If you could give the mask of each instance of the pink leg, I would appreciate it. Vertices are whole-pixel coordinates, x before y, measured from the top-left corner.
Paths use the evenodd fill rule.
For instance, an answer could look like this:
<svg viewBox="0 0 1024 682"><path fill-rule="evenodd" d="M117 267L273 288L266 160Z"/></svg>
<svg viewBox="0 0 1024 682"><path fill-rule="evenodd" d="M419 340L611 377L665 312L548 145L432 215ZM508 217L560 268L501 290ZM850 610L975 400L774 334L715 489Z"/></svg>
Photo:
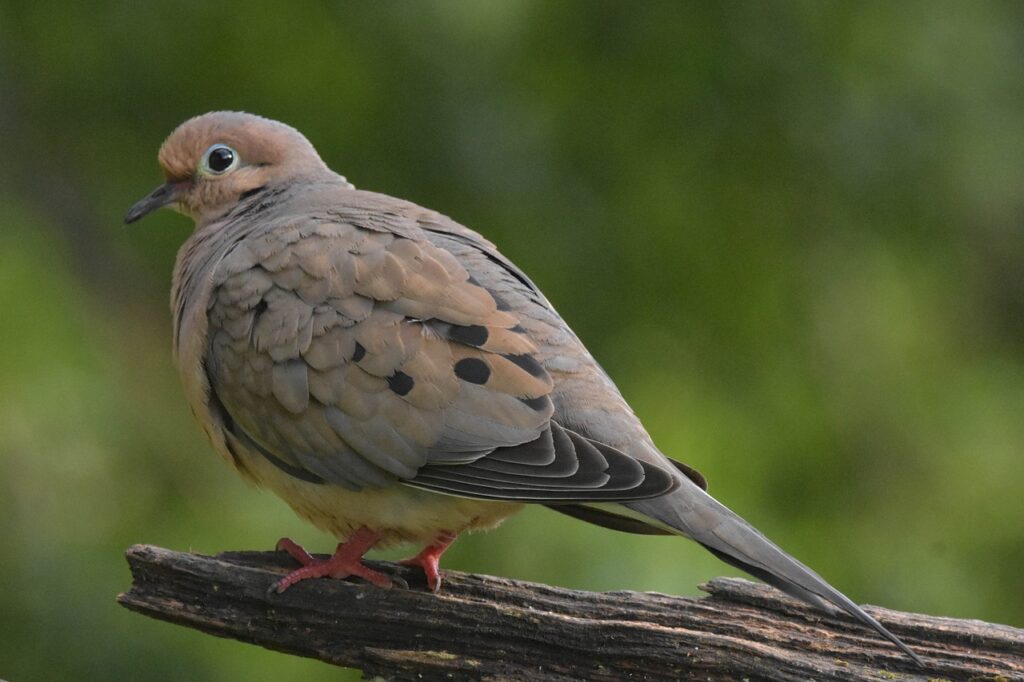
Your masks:
<svg viewBox="0 0 1024 682"><path fill-rule="evenodd" d="M356 576L382 588L390 588L393 582L384 574L367 567L362 563L362 557L379 539L379 535L365 527L361 527L345 542L339 544L333 556L326 560L318 560L308 554L305 550L288 538L282 538L277 544L277 549L285 551L303 565L272 585L270 590L281 593L294 584L303 580L322 577L345 578L351 576Z"/></svg>
<svg viewBox="0 0 1024 682"><path fill-rule="evenodd" d="M439 591L441 580L439 573L439 561L441 556L457 537L456 534L446 531L442 531L433 542L414 557L398 562L404 565L421 567L425 574L428 587L433 593Z"/></svg>

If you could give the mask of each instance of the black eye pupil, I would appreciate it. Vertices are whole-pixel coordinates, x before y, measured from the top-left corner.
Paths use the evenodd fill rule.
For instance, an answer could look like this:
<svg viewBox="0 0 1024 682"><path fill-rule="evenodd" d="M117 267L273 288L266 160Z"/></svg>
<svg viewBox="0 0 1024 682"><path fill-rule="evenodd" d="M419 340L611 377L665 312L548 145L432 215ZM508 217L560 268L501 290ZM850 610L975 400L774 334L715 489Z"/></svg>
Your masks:
<svg viewBox="0 0 1024 682"><path fill-rule="evenodd" d="M211 171L218 172L222 172L230 167L234 160L234 155L233 151L225 147L220 147L210 150L207 163Z"/></svg>

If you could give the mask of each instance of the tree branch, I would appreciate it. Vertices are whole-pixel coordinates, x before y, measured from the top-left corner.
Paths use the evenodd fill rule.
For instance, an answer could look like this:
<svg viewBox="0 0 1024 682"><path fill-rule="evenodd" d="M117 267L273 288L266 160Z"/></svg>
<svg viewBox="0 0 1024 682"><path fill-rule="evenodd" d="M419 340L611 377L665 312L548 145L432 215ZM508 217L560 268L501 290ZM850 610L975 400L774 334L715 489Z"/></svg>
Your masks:
<svg viewBox="0 0 1024 682"><path fill-rule="evenodd" d="M634 592L590 593L495 577L446 571L441 594L426 593L420 571L381 562L367 562L407 581L411 588L387 590L340 580L306 580L282 594L268 595L267 588L294 564L281 553L233 552L211 557L138 544L127 551L134 585L117 599L123 606L149 616L287 653L315 658L389 680L719 680L794 680L821 679L864 680L1024 680L1024 630L998 625L897 612L874 607L867 609L925 658L929 668L921 670L885 640L842 615L823 615L765 586L738 579L717 578L702 587L711 597L689 598Z"/></svg>

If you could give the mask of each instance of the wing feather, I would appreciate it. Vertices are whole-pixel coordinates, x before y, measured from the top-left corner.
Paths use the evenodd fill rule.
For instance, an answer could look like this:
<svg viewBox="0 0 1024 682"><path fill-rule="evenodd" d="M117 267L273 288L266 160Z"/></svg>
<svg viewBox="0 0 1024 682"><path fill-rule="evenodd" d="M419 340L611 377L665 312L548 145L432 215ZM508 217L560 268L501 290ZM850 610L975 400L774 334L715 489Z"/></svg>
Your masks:
<svg viewBox="0 0 1024 682"><path fill-rule="evenodd" d="M233 445L265 456L284 472L307 481L322 481L355 490L400 482L438 492L489 499L562 502L640 499L664 493L677 485L670 472L564 428L553 420L553 382L519 316L499 296L480 284L487 276L473 277L451 253L419 234L380 229L381 215L362 215L359 221L290 223L241 242L218 266L208 317L210 325L206 367L215 396L229 417Z"/></svg>

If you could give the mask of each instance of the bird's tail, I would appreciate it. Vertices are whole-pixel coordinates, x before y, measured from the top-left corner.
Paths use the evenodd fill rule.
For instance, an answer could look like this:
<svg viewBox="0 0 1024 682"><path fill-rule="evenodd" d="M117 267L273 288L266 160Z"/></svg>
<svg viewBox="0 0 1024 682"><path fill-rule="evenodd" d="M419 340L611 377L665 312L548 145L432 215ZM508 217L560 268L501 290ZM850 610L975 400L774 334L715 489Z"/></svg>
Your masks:
<svg viewBox="0 0 1024 682"><path fill-rule="evenodd" d="M658 521L662 525L699 543L720 559L795 597L827 611L826 603L835 605L892 642L919 665L924 665L922 660L904 643L876 620L811 569L789 555L743 519L688 480L680 489L664 497L626 503L629 508Z"/></svg>

